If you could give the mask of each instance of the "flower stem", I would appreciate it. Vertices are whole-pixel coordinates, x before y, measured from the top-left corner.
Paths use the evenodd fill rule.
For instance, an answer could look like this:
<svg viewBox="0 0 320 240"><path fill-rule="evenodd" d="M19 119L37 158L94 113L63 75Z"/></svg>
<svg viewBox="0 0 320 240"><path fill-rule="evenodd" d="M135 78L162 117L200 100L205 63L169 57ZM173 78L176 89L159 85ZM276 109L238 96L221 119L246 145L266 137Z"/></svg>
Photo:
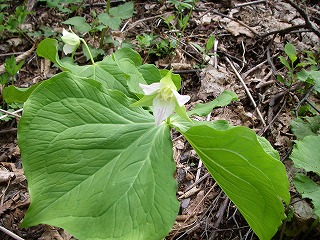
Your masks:
<svg viewBox="0 0 320 240"><path fill-rule="evenodd" d="M84 39L80 38L80 41L83 43L87 50L91 60L91 61L94 66L95 63L92 56L91 52L87 44Z"/></svg>

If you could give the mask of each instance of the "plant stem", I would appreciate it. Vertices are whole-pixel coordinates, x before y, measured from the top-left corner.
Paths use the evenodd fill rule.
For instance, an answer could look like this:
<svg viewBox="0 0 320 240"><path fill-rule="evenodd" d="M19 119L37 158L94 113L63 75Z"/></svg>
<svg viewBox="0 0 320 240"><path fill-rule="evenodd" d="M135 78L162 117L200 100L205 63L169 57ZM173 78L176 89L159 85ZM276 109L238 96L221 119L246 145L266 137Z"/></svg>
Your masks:
<svg viewBox="0 0 320 240"><path fill-rule="evenodd" d="M106 27L102 30L100 39L99 48L102 49L103 45L106 32L108 30L108 26L104 26Z"/></svg>
<svg viewBox="0 0 320 240"><path fill-rule="evenodd" d="M87 50L91 60L91 61L94 66L95 63L92 56L91 52L87 44L84 40L85 39L80 38L80 41L83 43Z"/></svg>
<svg viewBox="0 0 320 240"><path fill-rule="evenodd" d="M100 39L99 48L102 49L103 45L106 32L108 30L108 26L107 26L102 30ZM112 0L107 0L106 11L107 14L109 14L110 6L110 1Z"/></svg>
<svg viewBox="0 0 320 240"><path fill-rule="evenodd" d="M109 15L110 5L110 1L112 0L107 0L106 10L106 14L107 12Z"/></svg>

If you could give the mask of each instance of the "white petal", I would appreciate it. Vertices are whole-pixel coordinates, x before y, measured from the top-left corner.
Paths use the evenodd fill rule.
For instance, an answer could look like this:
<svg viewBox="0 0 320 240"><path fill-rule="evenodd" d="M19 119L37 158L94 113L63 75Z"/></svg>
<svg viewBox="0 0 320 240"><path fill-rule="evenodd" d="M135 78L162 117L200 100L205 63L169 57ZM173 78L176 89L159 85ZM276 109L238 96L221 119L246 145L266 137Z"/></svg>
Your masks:
<svg viewBox="0 0 320 240"><path fill-rule="evenodd" d="M68 31L63 28L62 34L64 35L62 36L65 36L71 33L68 32Z"/></svg>
<svg viewBox="0 0 320 240"><path fill-rule="evenodd" d="M74 52L74 51L76 47L77 46L73 45L65 44L63 47L63 51L66 55L70 53Z"/></svg>
<svg viewBox="0 0 320 240"><path fill-rule="evenodd" d="M172 91L174 95L175 96L179 106L181 107L182 106L190 100L190 96L186 95L181 95L176 91L174 90Z"/></svg>
<svg viewBox="0 0 320 240"><path fill-rule="evenodd" d="M76 45L80 43L80 39L76 34L72 32L68 32L67 30L63 29L63 33L62 31L63 36L61 38L64 43L72 45Z"/></svg>
<svg viewBox="0 0 320 240"><path fill-rule="evenodd" d="M139 85L142 89L145 95L151 95L157 93L160 89L160 83L154 83L150 85L140 84L139 82Z"/></svg>
<svg viewBox="0 0 320 240"><path fill-rule="evenodd" d="M169 116L173 114L175 107L175 102L173 101L165 101L160 98L161 97L156 96L153 101L154 111L155 122L158 127L160 125L162 121L166 120Z"/></svg>

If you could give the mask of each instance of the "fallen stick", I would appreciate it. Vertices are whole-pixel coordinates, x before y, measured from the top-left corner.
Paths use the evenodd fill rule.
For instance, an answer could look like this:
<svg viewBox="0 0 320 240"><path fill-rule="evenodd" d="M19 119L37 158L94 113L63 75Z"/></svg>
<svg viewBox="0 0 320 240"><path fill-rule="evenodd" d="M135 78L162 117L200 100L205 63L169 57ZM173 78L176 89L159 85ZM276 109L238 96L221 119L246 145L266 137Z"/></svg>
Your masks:
<svg viewBox="0 0 320 240"><path fill-rule="evenodd" d="M266 124L263 117L254 100L249 90L244 81L237 70L236 69L233 64L229 59L229 58L225 56L224 58L225 58L227 62L228 62L238 78L242 84L253 105L255 109L256 110L258 115L264 126L266 126Z"/></svg>

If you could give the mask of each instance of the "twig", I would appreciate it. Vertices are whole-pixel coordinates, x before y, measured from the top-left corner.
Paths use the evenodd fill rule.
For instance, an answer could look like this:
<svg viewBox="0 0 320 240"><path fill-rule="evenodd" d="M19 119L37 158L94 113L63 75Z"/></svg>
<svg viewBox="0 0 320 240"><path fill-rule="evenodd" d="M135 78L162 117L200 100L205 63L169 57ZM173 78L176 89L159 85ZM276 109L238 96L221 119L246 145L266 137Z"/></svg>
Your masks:
<svg viewBox="0 0 320 240"><path fill-rule="evenodd" d="M267 49L267 53L266 51L267 55L267 60L270 66L272 71L275 76L277 75L277 71L276 68L273 63L272 59L270 55L270 48L268 44Z"/></svg>
<svg viewBox="0 0 320 240"><path fill-rule="evenodd" d="M263 117L254 100L249 90L244 81L237 70L236 69L233 64L229 59L228 57L225 57L226 60L230 65L238 78L241 82L244 88L252 103L255 109L256 110L259 117L262 122L263 125L266 126L266 124Z"/></svg>
<svg viewBox="0 0 320 240"><path fill-rule="evenodd" d="M236 4L235 3L234 8L247 6L250 5L258 4L262 3L266 3L266 0L256 0L258 1L254 1L240 4Z"/></svg>
<svg viewBox="0 0 320 240"><path fill-rule="evenodd" d="M283 109L286 104L286 99L284 99L284 101L281 107L277 113L271 120L268 124L267 126L266 126L258 132L258 135L261 136L268 130L275 121L277 119L278 119L279 114L281 113ZM283 93L282 91L281 93ZM271 105L270 107L272 107Z"/></svg>
<svg viewBox="0 0 320 240"><path fill-rule="evenodd" d="M0 134L4 134L9 132L13 132L17 131L17 128L10 128L12 129L8 129L0 130Z"/></svg>
<svg viewBox="0 0 320 240"><path fill-rule="evenodd" d="M214 61L214 68L217 69L218 61L217 55L218 43L218 39L215 39L214 44L214 57L213 55Z"/></svg>
<svg viewBox="0 0 320 240"><path fill-rule="evenodd" d="M316 111L320 114L320 110L314 106L314 104L307 99L306 98L306 102Z"/></svg>
<svg viewBox="0 0 320 240"><path fill-rule="evenodd" d="M218 51L218 54L222 54L238 62L242 64L244 62L242 60L238 58L227 53L228 52L220 51L218 49L217 53Z"/></svg>
<svg viewBox="0 0 320 240"><path fill-rule="evenodd" d="M286 2L296 9L300 15L304 18L305 22L305 26L310 29L314 31L313 32L320 38L320 31L310 20L306 12L300 8L297 4L290 0L283 0Z"/></svg>
<svg viewBox="0 0 320 240"><path fill-rule="evenodd" d="M268 61L266 60L258 64L244 73L242 74L242 78L244 79L252 72L256 70L262 66Z"/></svg>
<svg viewBox="0 0 320 240"><path fill-rule="evenodd" d="M13 238L17 240L25 240L14 233L1 226L0 225L0 230L8 235Z"/></svg>
<svg viewBox="0 0 320 240"><path fill-rule="evenodd" d="M193 210L192 214L189 215L184 222L185 223L186 223L199 207L204 200L211 191L216 187L217 183L216 181L214 184L209 190L203 197L196 206ZM174 235L172 236L170 240L173 240L178 233L182 227L179 227L176 231Z"/></svg>
<svg viewBox="0 0 320 240"><path fill-rule="evenodd" d="M306 25L304 24L300 24L302 25L296 25L286 28L278 30L271 31L263 34L259 36L262 38L264 38L270 35L278 34L278 33L282 35L284 35L293 31L296 30L303 28L306 28Z"/></svg>
<svg viewBox="0 0 320 240"><path fill-rule="evenodd" d="M204 175L196 181L191 185L185 189L185 192L189 191L191 189L198 184L208 177L210 174L211 173L207 173Z"/></svg>
<svg viewBox="0 0 320 240"><path fill-rule="evenodd" d="M243 60L242 65L241 72L242 70L244 67L244 66L247 62L245 58L246 50L245 51L245 46L243 42L244 41L241 41L241 45L243 50L242 57Z"/></svg>
<svg viewBox="0 0 320 240"><path fill-rule="evenodd" d="M222 206L219 210L217 214L218 214L218 218L214 225L215 228L218 228L220 225L222 221L223 216L226 209L229 202L229 198L227 197L223 200ZM210 239L215 239L216 235L216 231L213 231L209 238Z"/></svg>
<svg viewBox="0 0 320 240"><path fill-rule="evenodd" d="M4 118L10 115L12 115L12 116L20 118L21 116L16 113L18 113L22 111L23 111L23 109L19 109L13 112L9 112L0 108L0 112L2 112L6 114L2 116L0 116L0 119Z"/></svg>
<svg viewBox="0 0 320 240"><path fill-rule="evenodd" d="M300 107L309 97L313 90L314 86L312 86L305 95L298 103L294 110L296 115L297 118L298 116L298 111Z"/></svg>
<svg viewBox="0 0 320 240"><path fill-rule="evenodd" d="M194 73L200 72L203 70L201 69L186 69L182 70L173 70L173 73L178 74Z"/></svg>
<svg viewBox="0 0 320 240"><path fill-rule="evenodd" d="M245 72L246 73L241 74L242 78L245 79L248 75L262 66L266 63L267 63L268 60L264 60L264 61L260 63L254 67ZM275 54L269 58L273 58L279 55L279 53L278 53L276 54Z"/></svg>
<svg viewBox="0 0 320 240"><path fill-rule="evenodd" d="M136 21L124 31L122 32L126 32L132 29L133 28L139 23L150 20L164 16L162 15L164 14L160 14L155 16L144 18L145 19L140 19ZM172 12L167 12L170 13L174 13Z"/></svg>
<svg viewBox="0 0 320 240"><path fill-rule="evenodd" d="M12 52L10 53L6 53L0 54L0 57L8 56L15 55L19 55L24 53L26 52Z"/></svg>

